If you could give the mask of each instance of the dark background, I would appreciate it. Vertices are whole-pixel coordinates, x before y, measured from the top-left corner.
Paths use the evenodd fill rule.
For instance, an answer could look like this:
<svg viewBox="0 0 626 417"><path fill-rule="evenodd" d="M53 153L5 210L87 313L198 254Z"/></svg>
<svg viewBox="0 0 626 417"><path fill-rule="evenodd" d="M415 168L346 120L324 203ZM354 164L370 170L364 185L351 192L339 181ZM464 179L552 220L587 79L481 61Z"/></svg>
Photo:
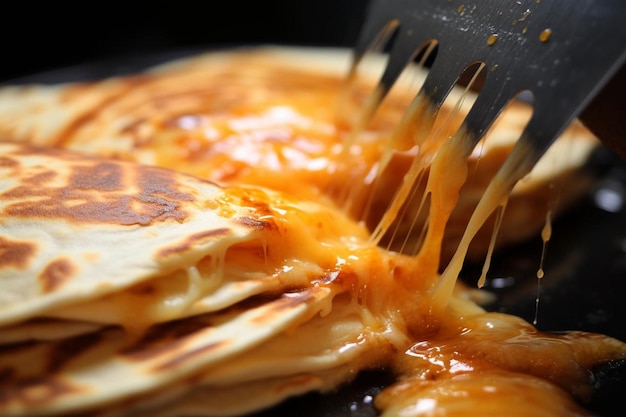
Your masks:
<svg viewBox="0 0 626 417"><path fill-rule="evenodd" d="M110 58L127 57L173 49L191 49L265 43L316 46L351 46L355 39L367 5L367 0L324 0L308 1L290 0L256 1L226 0L193 2L173 0L169 1L140 2L5 2L0 8L0 82L42 71Z"/></svg>

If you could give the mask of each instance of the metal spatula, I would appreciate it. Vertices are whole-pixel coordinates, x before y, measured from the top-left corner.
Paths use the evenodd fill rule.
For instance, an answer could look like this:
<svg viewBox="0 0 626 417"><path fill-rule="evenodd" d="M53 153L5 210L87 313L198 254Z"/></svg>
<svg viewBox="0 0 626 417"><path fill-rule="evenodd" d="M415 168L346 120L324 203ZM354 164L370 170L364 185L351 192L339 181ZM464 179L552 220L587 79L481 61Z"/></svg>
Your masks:
<svg viewBox="0 0 626 417"><path fill-rule="evenodd" d="M456 254L444 272L436 293L444 297L451 292L470 241L488 217L500 206L504 207L507 195L517 182L528 173L551 144L571 121L577 116L626 61L626 0L372 0L363 28L356 45L352 71L355 72L366 52L390 46L388 62L377 89L372 96L360 124L372 114L408 64L419 58L431 68L425 81L400 126L408 124L429 124L460 77L468 68L477 67L483 69L484 82L474 103L456 135L450 138L432 163L430 173L436 172L438 182L447 183L446 187L461 187L451 178L463 173L456 168L470 153L511 99L524 90L533 94L533 114L508 158L486 189L469 222ZM408 146L406 135L400 134L391 139L391 148L401 149ZM429 210L450 210L453 205L446 203ZM431 238L431 231L440 227L430 223L426 239ZM414 137L414 145L421 146L420 137ZM443 201L438 197L431 197L431 201ZM414 129L418 134L426 128Z"/></svg>
<svg viewBox="0 0 626 417"><path fill-rule="evenodd" d="M479 63L484 64L486 78L477 100L464 122L463 127L474 142L479 140L511 98L525 89L533 93L534 114L521 137L533 154L528 163L531 167L567 125L584 109L586 105L626 60L626 2L621 0L373 0L355 48L354 68L368 50L391 39L392 44L386 69L379 84L379 95L374 99L380 102L406 66L421 52L436 45L437 50L427 78L417 98L426 99L437 111L454 84L467 67Z"/></svg>

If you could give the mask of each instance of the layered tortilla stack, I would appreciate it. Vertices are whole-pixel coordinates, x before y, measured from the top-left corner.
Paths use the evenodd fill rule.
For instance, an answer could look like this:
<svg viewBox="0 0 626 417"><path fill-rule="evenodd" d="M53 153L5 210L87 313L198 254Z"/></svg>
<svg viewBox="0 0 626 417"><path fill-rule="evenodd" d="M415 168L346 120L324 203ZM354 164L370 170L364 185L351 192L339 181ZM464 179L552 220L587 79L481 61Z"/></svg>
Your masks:
<svg viewBox="0 0 626 417"><path fill-rule="evenodd" d="M366 76L344 91L347 51L295 51L276 48L215 53L193 57L131 76L82 83L5 87L0 90L0 270L0 415L238 415L269 407L288 397L311 391L328 391L352 380L360 370L386 367L398 372L399 382L382 393L377 404L386 415L403 415L422 399L433 400L439 409L474 415L485 409L516 411L510 399L520 387L534 398L532 406L561 413L584 413L575 402L588 400L592 390L589 369L596 364L626 357L626 345L614 339L592 334L545 335L517 318L483 311L460 283L450 297L436 297L440 262L445 264L479 196L517 136L526 110L521 104L502 119L469 162L471 173L440 249L442 255L427 269L412 256L425 248L404 251L372 241L370 233L384 214L416 151L394 152L389 168L369 180L383 154L384 145L412 97L409 90L396 90L366 128L354 136L351 112L371 90L376 78ZM498 245L521 240L542 227L547 210L556 214L577 199L594 179L579 169L597 143L587 131L575 124L510 198ZM429 224L410 204L407 213L397 219L399 241L419 240L413 222ZM491 236L490 227L475 241L473 256L485 255ZM577 186L563 187L556 198L550 189L566 180ZM463 402L448 401L457 392L470 392ZM352 170L336 169L348 154ZM450 104L447 123L458 117ZM518 344L506 342L517 336L524 340ZM496 385L492 394L479 388Z"/></svg>

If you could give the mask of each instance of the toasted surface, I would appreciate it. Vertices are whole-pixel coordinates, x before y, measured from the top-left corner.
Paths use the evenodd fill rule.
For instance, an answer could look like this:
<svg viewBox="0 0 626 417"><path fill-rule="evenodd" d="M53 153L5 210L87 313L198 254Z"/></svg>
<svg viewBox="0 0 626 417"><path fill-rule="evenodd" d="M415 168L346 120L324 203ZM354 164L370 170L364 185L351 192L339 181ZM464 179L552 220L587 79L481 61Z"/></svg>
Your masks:
<svg viewBox="0 0 626 417"><path fill-rule="evenodd" d="M2 142L0 149L2 156L0 203L3 221L0 231L3 261L0 270L0 280L3 290L0 296L0 320L5 324L70 303L75 303L110 293L158 276L164 276L194 264L203 257L219 253L226 247L251 237L255 229L244 221L251 212L231 210L228 204L218 202L227 193L211 183L148 167L75 155L52 149L34 151L22 145Z"/></svg>

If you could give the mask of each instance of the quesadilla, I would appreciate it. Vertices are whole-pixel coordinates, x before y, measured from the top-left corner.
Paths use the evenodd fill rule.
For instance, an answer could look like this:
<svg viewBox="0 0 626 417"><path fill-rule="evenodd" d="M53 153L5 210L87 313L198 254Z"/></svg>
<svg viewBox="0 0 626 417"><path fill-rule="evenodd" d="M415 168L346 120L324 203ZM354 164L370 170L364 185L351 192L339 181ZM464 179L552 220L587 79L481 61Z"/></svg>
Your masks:
<svg viewBox="0 0 626 417"><path fill-rule="evenodd" d="M210 54L178 61L137 75L79 84L14 86L0 88L0 289L0 415L182 416L186 415L231 416L254 412L309 391L329 392L367 369L392 369L399 379L374 400L382 415L425 415L441 411L454 415L516 411L519 389L529 394L523 410L528 414L587 415L582 406L592 396L594 365L626 359L626 343L604 336L579 332L544 334L517 317L487 312L475 302L475 292L454 279L450 291L442 283L440 268L457 248L459 232L486 186L509 150L525 106L521 103L500 122L469 161L471 176L441 238L423 241L415 224L433 225L447 215L424 216L413 202L401 209L390 203L416 155L414 149L394 151L386 170L376 171L385 152L383 143L394 129L411 95L396 90L367 127L354 133L347 113L334 112L337 101L345 104L343 68L347 54L333 54L323 60L318 53L259 49ZM547 157L512 193L506 208L529 228L506 227L509 217L503 218L500 230L516 242L543 225L548 212L556 214L582 194L594 180L579 168L598 142L583 128L574 124ZM353 84L348 103L355 106L373 86L371 77ZM372 230L391 215L388 242L372 239ZM449 184L428 166L413 191L422 191L426 180ZM448 138L444 132L425 156L431 162ZM485 244L479 237L476 254L484 254L493 240L488 230ZM552 186L575 179L576 187L562 187L555 202ZM411 239L423 243L412 250L403 250ZM442 253L424 263L424 253ZM451 108L447 123L459 117ZM284 56L302 58L289 65Z"/></svg>
<svg viewBox="0 0 626 417"><path fill-rule="evenodd" d="M0 90L0 137L169 168L220 183L258 185L280 190L308 199L330 198L338 202L346 192L341 185L351 184L351 203L346 206L353 216L361 218L372 231L379 222L414 158L414 150L393 152L392 161L373 184L370 178L377 168L385 140L391 135L424 78L424 72L411 67L390 94L367 127L350 144L359 160L351 161L346 172L331 167L346 160L340 148L352 135L355 115L374 86L385 60L375 55L363 69L347 97L343 93L350 54L346 50L267 47L200 54L155 67L138 74L97 81L65 84L8 86ZM594 178L590 173L579 168L598 145L597 140L579 123L574 123L524 182L518 185L509 200L496 245L502 247L530 237L544 227L546 207L556 216L588 190ZM443 262L449 258L486 183L494 174L530 116L532 109L520 101L510 106L468 162L470 175L459 199L458 207L449 222L448 235L443 246ZM434 142L439 143L452 132L473 102L474 95L454 90L441 112ZM484 256L491 240L490 227L485 227L473 241L467 257L476 260ZM396 235L416 236L410 230L420 201L408 205L408 211L396 227ZM428 175L426 171L414 195L421 196ZM419 222L423 224L427 210L424 206Z"/></svg>
<svg viewBox="0 0 626 417"><path fill-rule="evenodd" d="M431 373L443 381L451 370L437 370L419 365L425 342L444 347L457 342L450 357L484 358L480 368L517 372L530 354L536 359L544 355L554 364L551 368L522 366L522 372L541 377L584 399L590 388L587 369L597 362L626 357L626 345L597 335L550 336L553 346L544 347L546 338L512 316L493 317L465 298L462 288L454 294L442 316L434 316L430 290L438 277L420 276L413 257L383 250L372 243L365 229L331 206L293 200L289 195L261 188L225 187L173 171L151 168L149 186L141 182L143 165L6 142L2 146L4 172L0 197L5 220L1 228L6 258L0 277L12 291L3 292L3 319L8 329L40 319L55 320L64 332L80 318L99 328L44 340L7 341L0 350L0 367L3 371L0 409L4 415L55 415L79 412L151 415L156 408L164 415L175 415L187 409L214 415L248 412L310 389L329 390L361 370L381 366L398 367L404 375ZM122 172L117 181L72 182L72 174L105 163L111 172ZM148 221L136 222L134 214L146 213L145 200L161 207L168 196L168 216L161 210ZM500 340L519 333L530 339L521 347L502 348ZM248 385L258 394L245 402L227 401ZM520 358L509 363L487 358L499 349ZM263 277L277 283L251 292L247 284ZM47 173L30 194L21 192L43 168ZM78 262L88 252L91 260L109 259L97 269ZM94 217L96 202L111 204L118 209ZM86 313L66 319L73 304ZM124 247L129 251L128 261L111 246ZM87 243L101 242L113 242L96 250ZM483 343L464 342L474 332ZM54 257L42 242L55 242ZM31 242L33 251L13 250ZM66 259L67 268L48 267L59 264L59 259ZM482 326L498 323L495 334ZM170 238L164 245L159 239L163 233ZM535 336L541 349L531 347ZM119 185L113 193L106 183ZM88 312L89 302L96 306L95 312ZM228 289L227 298L215 295ZM109 249L118 259L107 258ZM67 197L47 199L51 194ZM212 400L202 401L210 391Z"/></svg>

